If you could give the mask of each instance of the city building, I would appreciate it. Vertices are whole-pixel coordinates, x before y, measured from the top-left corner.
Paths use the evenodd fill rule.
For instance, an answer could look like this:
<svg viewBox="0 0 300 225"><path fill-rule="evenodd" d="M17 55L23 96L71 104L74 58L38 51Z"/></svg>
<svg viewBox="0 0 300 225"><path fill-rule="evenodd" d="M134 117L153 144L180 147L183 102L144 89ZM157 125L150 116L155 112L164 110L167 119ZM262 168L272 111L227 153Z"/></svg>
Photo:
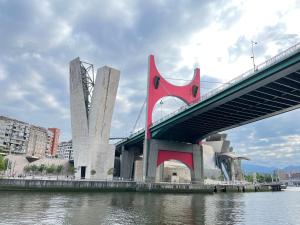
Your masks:
<svg viewBox="0 0 300 225"><path fill-rule="evenodd" d="M40 127L31 125L30 129L30 133L29 137L27 150L26 153L26 157L31 161L35 159L46 157L45 156L48 146L48 136L47 129Z"/></svg>
<svg viewBox="0 0 300 225"><path fill-rule="evenodd" d="M182 183L190 183L191 181L191 176L190 169L184 164L178 161L174 160L169 160L160 165L156 171L156 182L163 182Z"/></svg>
<svg viewBox="0 0 300 225"><path fill-rule="evenodd" d="M206 138L205 142L202 142L203 152L204 178L205 177L207 178L218 179L222 177L227 181L233 181L237 180L239 181L244 180L244 176L241 167L241 160L250 160L248 157L240 156L233 152L233 147L230 147L230 141L226 140L227 134L215 134L210 136Z"/></svg>
<svg viewBox="0 0 300 225"><path fill-rule="evenodd" d="M278 174L279 181L287 185L292 186L300 186L300 173L295 171L296 172L288 172L281 170L282 171L277 171L277 176Z"/></svg>
<svg viewBox="0 0 300 225"><path fill-rule="evenodd" d="M24 122L9 118L8 117L0 116L0 151L2 152L18 154L25 154L27 150L28 142L30 131L30 125Z"/></svg>
<svg viewBox="0 0 300 225"><path fill-rule="evenodd" d="M67 142L63 142L59 143L58 148L59 154L59 158L64 159L66 159L70 161L74 160L73 155L72 140L71 140Z"/></svg>
<svg viewBox="0 0 300 225"><path fill-rule="evenodd" d="M49 128L49 129L29 124L25 122L3 116L0 116L0 152L8 154L23 154L29 162L48 156L55 156L56 152L57 152L60 130L56 128Z"/></svg>
<svg viewBox="0 0 300 225"><path fill-rule="evenodd" d="M48 132L49 144L46 154L47 156L51 156L52 157L56 156L58 148L59 143L60 129L56 128L48 128Z"/></svg>

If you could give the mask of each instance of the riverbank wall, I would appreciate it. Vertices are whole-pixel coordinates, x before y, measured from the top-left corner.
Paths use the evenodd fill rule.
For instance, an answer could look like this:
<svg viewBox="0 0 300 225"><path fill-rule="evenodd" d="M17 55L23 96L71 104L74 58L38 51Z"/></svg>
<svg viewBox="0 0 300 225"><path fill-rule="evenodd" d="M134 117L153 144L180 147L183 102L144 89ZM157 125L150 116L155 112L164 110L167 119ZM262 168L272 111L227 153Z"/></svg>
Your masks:
<svg viewBox="0 0 300 225"><path fill-rule="evenodd" d="M32 179L0 179L0 191L14 190L31 191L54 191L58 192L62 191L87 192L120 192L124 191L129 192L151 192L174 193L199 193L234 192L264 191L271 191L270 187L266 186L242 185L214 185L192 184L185 184L163 183L147 183L124 181L104 181L82 180L54 180Z"/></svg>

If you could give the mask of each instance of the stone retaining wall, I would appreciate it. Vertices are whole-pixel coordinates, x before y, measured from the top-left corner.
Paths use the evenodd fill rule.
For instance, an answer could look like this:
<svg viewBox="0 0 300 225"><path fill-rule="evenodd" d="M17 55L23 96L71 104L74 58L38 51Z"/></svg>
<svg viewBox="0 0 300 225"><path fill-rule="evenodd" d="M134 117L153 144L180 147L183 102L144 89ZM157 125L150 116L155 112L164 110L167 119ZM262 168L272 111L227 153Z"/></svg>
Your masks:
<svg viewBox="0 0 300 225"><path fill-rule="evenodd" d="M27 179L0 179L0 190L25 190L48 191L87 191L85 192L94 191L98 192L109 191L115 191L119 192L123 191L144 192L158 192L181 193L202 193L225 192L238 192L261 191L270 191L270 188L266 186L260 186L258 189L257 186L251 185L243 186L233 185L229 185L225 186L221 185L216 186L214 185L192 184L183 184L161 183L149 183L118 181L103 181L81 180L49 180Z"/></svg>

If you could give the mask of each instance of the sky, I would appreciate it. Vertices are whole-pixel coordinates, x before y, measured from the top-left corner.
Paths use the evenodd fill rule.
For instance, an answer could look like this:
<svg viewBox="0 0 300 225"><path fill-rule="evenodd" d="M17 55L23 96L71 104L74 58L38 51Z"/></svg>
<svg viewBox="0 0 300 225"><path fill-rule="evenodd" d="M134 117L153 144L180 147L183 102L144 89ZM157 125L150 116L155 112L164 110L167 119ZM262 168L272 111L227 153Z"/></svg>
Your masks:
<svg viewBox="0 0 300 225"><path fill-rule="evenodd" d="M295 0L245 0L225 0L196 1L182 0L176 1L164 0L138 1L134 0L124 1L115 0L103 1L61 1L57 0L47 1L0 0L0 114L28 122L39 126L60 128L62 133L61 140L71 139L69 103L69 62L78 56L84 61L92 63L96 69L105 65L121 70L121 75L113 118L111 137L126 137L132 131L146 96L147 59L149 54L155 54L157 66L163 76L180 80L169 80L175 84L181 85L192 78L194 68L199 66L201 73L201 95L252 68L251 49L251 41L258 42L254 47L255 61L257 65L300 41L300 28L299 24L300 2ZM237 153L250 157L252 164L281 167L300 164L300 119L300 109L227 131L228 137ZM157 105L154 114L155 120L164 116L183 104L179 99L167 98ZM144 111L136 126L136 128L144 126Z"/></svg>

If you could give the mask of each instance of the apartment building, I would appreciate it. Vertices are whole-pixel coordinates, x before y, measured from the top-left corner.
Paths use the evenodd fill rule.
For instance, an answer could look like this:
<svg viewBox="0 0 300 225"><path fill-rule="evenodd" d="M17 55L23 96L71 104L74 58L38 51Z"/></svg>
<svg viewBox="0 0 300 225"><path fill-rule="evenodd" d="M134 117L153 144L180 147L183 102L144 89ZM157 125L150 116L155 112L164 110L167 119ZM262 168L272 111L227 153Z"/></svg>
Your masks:
<svg viewBox="0 0 300 225"><path fill-rule="evenodd" d="M24 122L13 119L7 118L9 117L0 116L0 151L8 153L21 154L25 154L27 150L29 137L30 133L30 125Z"/></svg>
<svg viewBox="0 0 300 225"><path fill-rule="evenodd" d="M49 145L47 149L48 151L46 153L47 156L53 157L57 155L57 152L59 143L60 129L56 128L48 128L48 139Z"/></svg>
<svg viewBox="0 0 300 225"><path fill-rule="evenodd" d="M35 126L32 125L30 131L29 139L28 142L28 146L26 154L27 157L32 157L41 158L45 157L47 151L49 147L48 133L47 129L41 127Z"/></svg>
<svg viewBox="0 0 300 225"><path fill-rule="evenodd" d="M0 116L0 152L11 154L24 154L28 158L36 159L43 158L47 156L49 157L55 156L58 147L58 143L60 132L60 130L56 128L49 128L49 129L29 124L25 122L2 116Z"/></svg>
<svg viewBox="0 0 300 225"><path fill-rule="evenodd" d="M63 159L72 160L74 160L73 155L72 140L71 140L67 142L61 142L58 147L59 151L59 157Z"/></svg>

